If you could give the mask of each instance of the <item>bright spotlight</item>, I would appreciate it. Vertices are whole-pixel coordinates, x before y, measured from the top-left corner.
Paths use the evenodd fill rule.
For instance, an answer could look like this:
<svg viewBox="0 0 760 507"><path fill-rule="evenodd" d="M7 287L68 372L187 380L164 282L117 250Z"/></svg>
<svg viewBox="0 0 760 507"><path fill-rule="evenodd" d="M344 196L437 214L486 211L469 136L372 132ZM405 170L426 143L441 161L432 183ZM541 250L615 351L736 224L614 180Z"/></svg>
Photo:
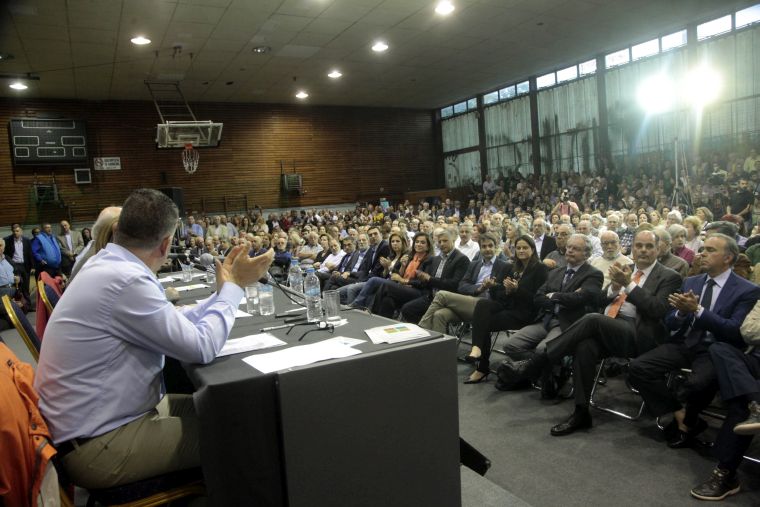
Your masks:
<svg viewBox="0 0 760 507"><path fill-rule="evenodd" d="M705 66L701 66L689 72L684 86L687 99L692 106L699 109L715 101L720 95L722 88L722 78L718 72Z"/></svg>
<svg viewBox="0 0 760 507"><path fill-rule="evenodd" d="M645 79L639 86L637 93L637 99L640 106L649 114L656 114L664 112L672 108L674 101L674 88L673 83L666 75L659 74Z"/></svg>

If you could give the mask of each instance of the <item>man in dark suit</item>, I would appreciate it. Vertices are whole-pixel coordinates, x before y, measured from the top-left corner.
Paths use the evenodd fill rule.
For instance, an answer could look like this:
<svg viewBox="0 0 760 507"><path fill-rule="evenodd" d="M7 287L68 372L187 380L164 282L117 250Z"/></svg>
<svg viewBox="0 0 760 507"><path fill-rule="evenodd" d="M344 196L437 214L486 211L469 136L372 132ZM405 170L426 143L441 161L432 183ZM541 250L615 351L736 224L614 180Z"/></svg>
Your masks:
<svg viewBox="0 0 760 507"><path fill-rule="evenodd" d="M552 270L549 274L547 280L538 290L534 298L534 306L539 309L539 315L535 323L524 327L510 337L505 344L505 350L508 354L519 356L535 349L537 353L544 354L546 342L556 337L598 304L604 274L586 262L591 254L591 244L587 236L580 234L573 234L567 242L566 251L567 269L559 268ZM514 367L522 378L519 361Z"/></svg>
<svg viewBox="0 0 760 507"><path fill-rule="evenodd" d="M539 253L539 258L543 261L549 253L557 249L556 242L554 238L546 234L546 224L543 218L536 218L533 222L532 228L534 241L536 245L537 252Z"/></svg>
<svg viewBox="0 0 760 507"><path fill-rule="evenodd" d="M731 269L739 254L738 246L733 238L720 234L711 234L705 241L700 261L707 274L690 277L683 282L682 292L671 295L668 301L673 308L664 321L673 333L668 342L636 358L630 365L630 382L641 394L653 415L658 416L673 412L673 421L666 430L668 447L679 448L691 446L695 436L706 428L706 423L699 418L699 413L707 407L717 391L716 375L709 351L711 345L720 341L742 350L745 346L739 330L742 322L760 296L760 288L735 274ZM691 373L677 392L673 394L666 383L666 376L670 371L690 367Z"/></svg>
<svg viewBox="0 0 760 507"><path fill-rule="evenodd" d="M710 346L709 351L717 376L722 400L727 407L727 415L721 427L713 451L719 462L708 479L691 490L691 495L701 500L721 500L740 491L740 486L737 474L737 470L756 433L760 432L760 351L755 347L746 353L731 344L719 342ZM742 334L746 339L751 331L742 326ZM760 313L760 304L756 304L753 313Z"/></svg>
<svg viewBox="0 0 760 507"><path fill-rule="evenodd" d="M368 250L368 240L366 234L359 234L357 243L355 246L352 238L348 236L342 240L346 254L341 261L338 267L330 275L324 285L324 290L333 290L343 286L342 282L350 279L350 275L357 272L366 257Z"/></svg>
<svg viewBox="0 0 760 507"><path fill-rule="evenodd" d="M353 265L348 275L337 278L332 278L325 287L325 290L335 289L356 283L365 281L372 276L380 276L383 271L383 267L380 261L380 257L388 257L390 254L390 248L387 241L383 240L380 230L377 226L371 226L368 230L366 235L369 245L361 259L358 263ZM361 243L358 250L361 251Z"/></svg>
<svg viewBox="0 0 760 507"><path fill-rule="evenodd" d="M508 264L495 256L499 243L495 235L491 233L484 233L479 236L480 255L477 259L471 262L458 286L457 293L443 290L437 292L427 310L419 322L421 327L442 333L446 333L448 324L452 322L471 321L476 304L481 298L489 298L489 289L495 285L498 275L503 279Z"/></svg>
<svg viewBox="0 0 760 507"><path fill-rule="evenodd" d="M470 263L468 258L454 247L456 233L450 229L442 229L438 237L438 244L441 254L427 259L408 286L397 284L384 284L376 295L372 312L388 317L392 317L396 309L401 309L403 318L410 322L418 322L424 314L433 299L434 293L441 289L455 292Z"/></svg>
<svg viewBox="0 0 760 507"><path fill-rule="evenodd" d="M13 224L12 229L12 234L5 238L5 243L4 254L11 264L15 275L20 277L19 288L24 296L29 300L29 282L33 266L33 258L31 248L31 242L28 238L24 237L20 224Z"/></svg>
<svg viewBox="0 0 760 507"><path fill-rule="evenodd" d="M523 374L528 378L548 364L558 364L567 355L573 355L575 410L567 420L551 428L551 435L558 436L570 434L578 429L591 427L592 423L588 408L597 362L600 357L635 357L664 342L668 334L662 320L669 311L668 296L679 289L682 280L676 272L658 263L658 238L652 231L642 230L635 236L633 244L634 265L612 264L609 269L610 283L605 290L606 306L604 314L592 313L584 316L555 338L546 342L546 355L537 355L521 365Z"/></svg>

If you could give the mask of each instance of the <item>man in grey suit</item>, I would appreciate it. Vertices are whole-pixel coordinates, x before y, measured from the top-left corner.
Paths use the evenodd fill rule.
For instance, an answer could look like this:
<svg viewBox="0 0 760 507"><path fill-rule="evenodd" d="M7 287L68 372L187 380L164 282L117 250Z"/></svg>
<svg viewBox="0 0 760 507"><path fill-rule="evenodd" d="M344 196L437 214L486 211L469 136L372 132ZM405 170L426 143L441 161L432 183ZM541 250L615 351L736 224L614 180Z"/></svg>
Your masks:
<svg viewBox="0 0 760 507"><path fill-rule="evenodd" d="M526 373L543 368L547 364L558 364L566 355L572 355L575 384L575 412L565 421L551 428L551 435L560 436L570 434L578 429L591 427L592 422L588 407L597 362L600 357L635 357L664 342L668 335L663 319L670 309L667 297L679 289L681 282L679 274L657 262L659 247L657 235L648 229L636 233L633 241L632 252L635 264L631 266L615 263L609 267L610 283L604 291L606 306L604 314L587 314L555 338L546 343L546 355L537 355L521 367Z"/></svg>
<svg viewBox="0 0 760 507"><path fill-rule="evenodd" d="M69 276L73 267L76 257L84 249L84 243L81 233L72 229L68 221L62 220L60 223L60 233L57 237L61 252L61 269L66 276Z"/></svg>

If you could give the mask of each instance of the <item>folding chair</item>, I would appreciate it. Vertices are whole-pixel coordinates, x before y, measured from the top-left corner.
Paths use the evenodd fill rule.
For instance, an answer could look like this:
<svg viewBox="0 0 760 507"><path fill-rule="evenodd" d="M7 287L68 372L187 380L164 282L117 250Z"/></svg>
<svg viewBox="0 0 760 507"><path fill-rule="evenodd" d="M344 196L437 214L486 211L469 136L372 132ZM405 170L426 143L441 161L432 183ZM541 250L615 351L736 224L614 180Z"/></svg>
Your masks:
<svg viewBox="0 0 760 507"><path fill-rule="evenodd" d="M598 386L606 384L601 379L608 358L603 358L599 364L590 395L590 405L598 410L612 414L631 421L638 420L643 415L645 404L643 399L639 407L638 412L632 415L613 408L602 406L595 400L595 396ZM632 393L638 394L638 391L633 388L629 385L629 388Z"/></svg>
<svg viewBox="0 0 760 507"><path fill-rule="evenodd" d="M37 333L20 308L8 295L2 295L2 301L3 307L11 322L21 337L35 361L39 361L39 356L41 345L41 341Z"/></svg>
<svg viewBox="0 0 760 507"><path fill-rule="evenodd" d="M52 314L53 310L60 298L59 296L53 287L44 283L42 280L38 280L37 285L39 295L46 309L47 309L48 315Z"/></svg>

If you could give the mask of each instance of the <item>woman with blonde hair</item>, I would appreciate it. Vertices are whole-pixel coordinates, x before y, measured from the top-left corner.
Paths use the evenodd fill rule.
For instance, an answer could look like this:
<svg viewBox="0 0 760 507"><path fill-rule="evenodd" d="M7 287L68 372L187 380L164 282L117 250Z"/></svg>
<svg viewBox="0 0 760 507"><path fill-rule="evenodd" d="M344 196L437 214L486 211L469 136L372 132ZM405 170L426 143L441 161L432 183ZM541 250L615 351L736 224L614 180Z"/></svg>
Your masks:
<svg viewBox="0 0 760 507"><path fill-rule="evenodd" d="M700 237L700 233L702 230L702 221L696 216L691 215L684 218L682 224L686 230L686 237L685 246L694 252L698 252L703 243L702 239Z"/></svg>

